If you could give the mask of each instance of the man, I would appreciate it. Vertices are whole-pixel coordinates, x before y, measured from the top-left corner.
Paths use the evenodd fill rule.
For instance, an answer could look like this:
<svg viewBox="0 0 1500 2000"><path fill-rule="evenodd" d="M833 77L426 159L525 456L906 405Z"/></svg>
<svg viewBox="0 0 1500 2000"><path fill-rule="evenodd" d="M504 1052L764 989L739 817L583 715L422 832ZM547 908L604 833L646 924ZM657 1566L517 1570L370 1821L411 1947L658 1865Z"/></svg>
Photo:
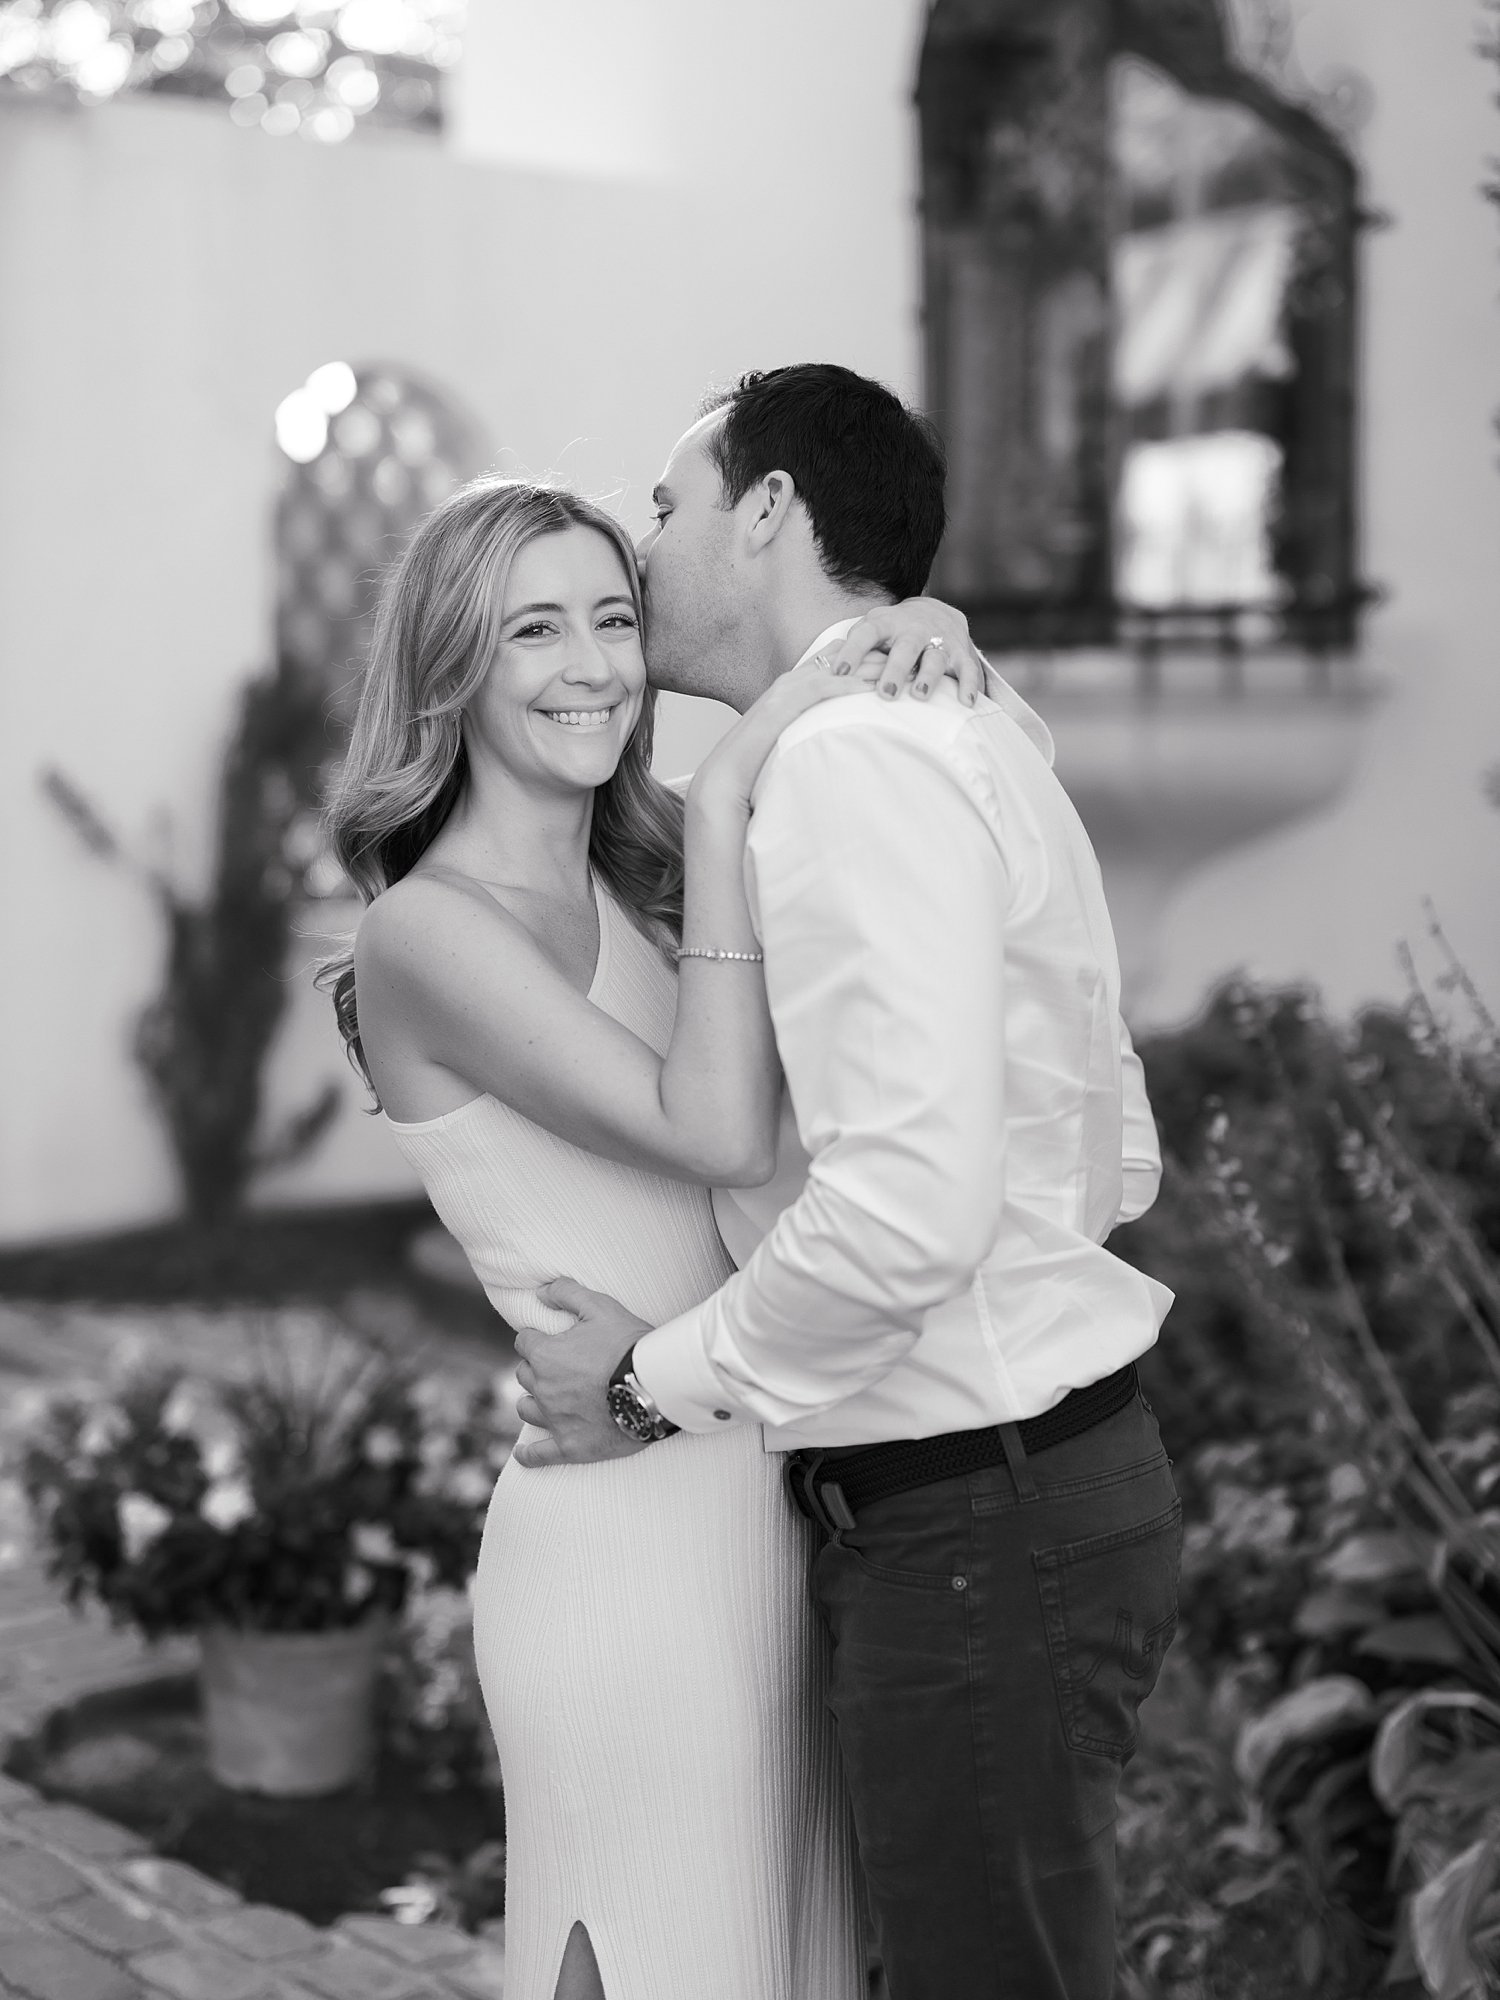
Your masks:
<svg viewBox="0 0 1500 2000"><path fill-rule="evenodd" d="M523 1415L553 1433L524 1452L528 1464L608 1457L671 1432L756 1422L823 1537L813 1583L833 1643L832 1698L881 1950L893 2000L1108 2000L1114 1981L1114 1822L1118 1779L1175 1621L1180 1512L1154 1420L1140 1399L1132 1363L1156 1338L1170 1295L1101 1247L1113 1226L1151 1205L1160 1163L1140 1069L1118 1015L1117 959L1093 851L1055 776L1046 728L1002 682L970 708L940 679L924 701L867 696L816 708L786 730L758 782L745 870L790 1102L776 1177L764 1188L715 1197L722 1232L741 1270L704 1305L657 1329L567 1280L548 1293L579 1316L565 1340L522 1336ZM942 458L925 424L882 387L836 367L806 365L748 377L679 441L656 493L657 525L641 546L655 684L747 706L776 676L818 649L860 653L880 622L860 615L922 587L943 529Z"/></svg>

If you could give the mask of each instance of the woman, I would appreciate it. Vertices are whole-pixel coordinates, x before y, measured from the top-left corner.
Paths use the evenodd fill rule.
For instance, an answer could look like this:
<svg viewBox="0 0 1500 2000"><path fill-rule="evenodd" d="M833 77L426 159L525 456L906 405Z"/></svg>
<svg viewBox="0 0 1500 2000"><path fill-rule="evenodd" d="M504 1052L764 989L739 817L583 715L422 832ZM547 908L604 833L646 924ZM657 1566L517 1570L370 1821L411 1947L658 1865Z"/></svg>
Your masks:
<svg viewBox="0 0 1500 2000"><path fill-rule="evenodd" d="M713 1226L708 1187L755 1184L770 1174L780 1081L762 978L753 962L683 958L680 994L672 965L682 936L753 954L741 869L751 783L782 726L807 707L866 685L809 665L782 677L707 757L684 801L650 778L651 722L634 551L616 522L575 495L516 482L478 480L424 522L386 588L350 754L329 811L338 855L367 903L352 956L330 969L340 1025L397 1138L508 1321L560 1333L570 1321L537 1294L561 1270L661 1321L712 1293L732 1269ZM507 1466L492 1501L475 1585L475 1647L506 1786L509 1852L507 2000L851 2000L865 1990L853 1858L806 1593L804 1530L752 1428L717 1437L678 1436L634 1458L557 1473ZM931 607L912 611L913 630L932 631Z"/></svg>

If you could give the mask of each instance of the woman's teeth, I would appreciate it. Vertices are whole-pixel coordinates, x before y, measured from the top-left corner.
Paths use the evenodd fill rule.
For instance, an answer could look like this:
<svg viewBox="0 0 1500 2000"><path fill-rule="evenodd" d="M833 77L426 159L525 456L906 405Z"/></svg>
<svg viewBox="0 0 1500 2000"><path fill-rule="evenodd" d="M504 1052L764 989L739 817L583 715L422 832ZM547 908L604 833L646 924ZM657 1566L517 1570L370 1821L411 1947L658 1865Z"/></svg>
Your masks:
<svg viewBox="0 0 1500 2000"><path fill-rule="evenodd" d="M613 713L613 707L591 710L547 710L542 712L556 722L579 728L597 727L607 723Z"/></svg>

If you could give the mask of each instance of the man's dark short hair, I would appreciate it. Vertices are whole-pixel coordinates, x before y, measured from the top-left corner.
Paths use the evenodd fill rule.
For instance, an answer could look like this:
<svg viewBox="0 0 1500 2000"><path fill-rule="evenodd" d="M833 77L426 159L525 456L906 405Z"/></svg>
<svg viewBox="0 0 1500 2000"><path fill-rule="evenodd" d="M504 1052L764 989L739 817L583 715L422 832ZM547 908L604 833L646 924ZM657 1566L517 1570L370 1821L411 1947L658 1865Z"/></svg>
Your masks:
<svg viewBox="0 0 1500 2000"><path fill-rule="evenodd" d="M877 591L897 601L923 591L945 527L945 456L934 425L881 384L835 364L799 364L741 376L734 386L705 399L703 415L724 407L728 416L705 446L721 477L723 506L732 508L757 481L776 469L789 474L808 512L823 569L832 580L850 589Z"/></svg>

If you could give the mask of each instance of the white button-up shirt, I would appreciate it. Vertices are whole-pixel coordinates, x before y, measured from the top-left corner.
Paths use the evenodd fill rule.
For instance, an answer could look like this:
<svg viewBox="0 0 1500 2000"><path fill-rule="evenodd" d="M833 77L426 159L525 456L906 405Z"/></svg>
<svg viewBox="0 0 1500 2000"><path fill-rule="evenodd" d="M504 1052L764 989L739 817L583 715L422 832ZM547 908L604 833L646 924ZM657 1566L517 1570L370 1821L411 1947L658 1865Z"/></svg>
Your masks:
<svg viewBox="0 0 1500 2000"><path fill-rule="evenodd" d="M1152 1345L1173 1295L1102 1247L1112 1228L1151 1206L1161 1163L1141 1068L1119 1014L1119 968L1096 860L1082 824L1053 772L1050 734L1017 694L994 676L992 694L966 709L946 678L926 701L858 695L808 711L785 730L758 778L745 878L787 1087L777 1172L763 1188L715 1192L720 1231L740 1270L705 1303L640 1338L634 1369L662 1410L688 1431L758 1421L772 1450L913 1438L1035 1416ZM809 653L849 628L820 634Z"/></svg>

